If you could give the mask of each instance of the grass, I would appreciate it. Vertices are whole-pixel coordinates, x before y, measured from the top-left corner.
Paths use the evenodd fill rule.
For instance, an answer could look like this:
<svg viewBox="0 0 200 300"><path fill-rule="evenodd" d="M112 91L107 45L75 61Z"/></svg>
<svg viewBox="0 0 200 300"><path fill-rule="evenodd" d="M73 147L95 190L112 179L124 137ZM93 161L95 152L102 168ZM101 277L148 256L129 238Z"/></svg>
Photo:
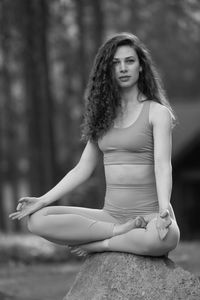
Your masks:
<svg viewBox="0 0 200 300"><path fill-rule="evenodd" d="M77 259L67 251L66 247L57 246L42 239L31 235L9 236L0 235L0 256L1 260L0 269L0 291L15 297L7 299L20 300L61 300L67 292L72 284L78 271L84 259ZM190 242L181 242L177 248L168 256L179 265L185 269L200 277L200 262L199 258L200 248L200 241L194 241ZM0 294L0 299L3 299Z"/></svg>

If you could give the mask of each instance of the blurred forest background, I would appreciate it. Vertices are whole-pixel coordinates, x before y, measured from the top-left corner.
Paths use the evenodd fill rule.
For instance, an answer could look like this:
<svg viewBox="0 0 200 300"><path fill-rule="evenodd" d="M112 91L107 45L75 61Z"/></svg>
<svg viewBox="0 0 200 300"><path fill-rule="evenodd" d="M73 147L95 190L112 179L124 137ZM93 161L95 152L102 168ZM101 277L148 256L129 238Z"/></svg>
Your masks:
<svg viewBox="0 0 200 300"><path fill-rule="evenodd" d="M80 125L82 121L84 102L83 98L88 76L97 50L104 40L117 32L128 31L138 35L151 51L155 63L160 73L171 104L177 114L179 123L174 130L173 165L173 187L172 201L183 238L199 238L200 226L199 210L200 206L200 100L200 2L196 0L117 0L14 0L0 0L0 7L0 232L22 232L26 231L24 222L10 221L7 216L15 210L17 200L22 196L29 195L40 196L60 180L78 161L85 145L80 140ZM101 156L98 167L89 181L57 203L102 208L105 188Z"/></svg>

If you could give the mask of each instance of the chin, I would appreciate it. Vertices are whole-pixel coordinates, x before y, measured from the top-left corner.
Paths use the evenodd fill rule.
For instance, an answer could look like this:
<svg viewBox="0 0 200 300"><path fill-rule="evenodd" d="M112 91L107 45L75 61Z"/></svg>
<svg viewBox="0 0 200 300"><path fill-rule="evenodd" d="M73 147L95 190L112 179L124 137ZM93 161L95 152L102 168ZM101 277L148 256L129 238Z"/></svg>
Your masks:
<svg viewBox="0 0 200 300"><path fill-rule="evenodd" d="M126 82L128 83L121 83L119 84L120 88L131 88L135 86L137 84L135 83L130 83Z"/></svg>

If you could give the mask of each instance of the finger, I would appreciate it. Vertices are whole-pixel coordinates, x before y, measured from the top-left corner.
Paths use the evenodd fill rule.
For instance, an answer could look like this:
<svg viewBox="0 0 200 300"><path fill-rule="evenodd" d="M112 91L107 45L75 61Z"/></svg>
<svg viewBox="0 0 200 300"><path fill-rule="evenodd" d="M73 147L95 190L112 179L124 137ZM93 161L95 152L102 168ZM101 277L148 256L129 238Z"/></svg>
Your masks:
<svg viewBox="0 0 200 300"><path fill-rule="evenodd" d="M160 216L162 218L167 218L165 217L169 216L169 211L167 209L161 213Z"/></svg>
<svg viewBox="0 0 200 300"><path fill-rule="evenodd" d="M19 214L19 212L15 212L10 214L9 213L9 218L13 218L15 216Z"/></svg>
<svg viewBox="0 0 200 300"><path fill-rule="evenodd" d="M33 198L29 197L23 197L22 199L21 197L18 201L18 203L24 203L22 204L27 203Z"/></svg>
<svg viewBox="0 0 200 300"><path fill-rule="evenodd" d="M11 217L12 220L17 219L18 219L18 215L15 215Z"/></svg>
<svg viewBox="0 0 200 300"><path fill-rule="evenodd" d="M18 203L28 202L28 199L25 197L21 198L18 200Z"/></svg>
<svg viewBox="0 0 200 300"><path fill-rule="evenodd" d="M22 214L17 218L20 220L25 217L29 215L31 213L26 213L28 212Z"/></svg>
<svg viewBox="0 0 200 300"><path fill-rule="evenodd" d="M22 203L19 203L17 206L16 210L18 211L22 209L23 205Z"/></svg>
<svg viewBox="0 0 200 300"><path fill-rule="evenodd" d="M166 229L167 228L173 223L171 222L173 221L169 220L166 225Z"/></svg>
<svg viewBox="0 0 200 300"><path fill-rule="evenodd" d="M172 221L170 217L166 219L161 218L157 218L156 225L156 227L157 229L162 228L168 228L172 223Z"/></svg>
<svg viewBox="0 0 200 300"><path fill-rule="evenodd" d="M12 220L15 220L19 218L18 216L14 216L16 217L12 217Z"/></svg>
<svg viewBox="0 0 200 300"><path fill-rule="evenodd" d="M167 228L172 224L172 220L171 219L167 219L167 221L166 219L164 223L163 223L165 228Z"/></svg>
<svg viewBox="0 0 200 300"><path fill-rule="evenodd" d="M20 220L22 218L27 215L27 213L17 212L15 213L14 213L10 215L11 219L14 219L12 220L16 219Z"/></svg>
<svg viewBox="0 0 200 300"><path fill-rule="evenodd" d="M168 232L168 229L160 229L159 232L159 236L161 240L165 240L164 239L166 236Z"/></svg>

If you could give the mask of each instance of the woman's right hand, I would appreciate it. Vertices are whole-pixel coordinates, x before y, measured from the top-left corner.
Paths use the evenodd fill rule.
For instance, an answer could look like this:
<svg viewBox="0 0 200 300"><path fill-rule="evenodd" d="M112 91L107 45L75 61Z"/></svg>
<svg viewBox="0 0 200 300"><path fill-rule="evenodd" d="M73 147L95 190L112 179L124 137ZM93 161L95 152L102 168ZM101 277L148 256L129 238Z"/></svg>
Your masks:
<svg viewBox="0 0 200 300"><path fill-rule="evenodd" d="M43 207L45 207L45 203L39 198L33 197L22 197L24 198L20 198L18 202L19 202L16 209L16 212L13 213L9 215L9 218L13 219L11 220L17 219L19 220L26 216L27 216L37 211Z"/></svg>

